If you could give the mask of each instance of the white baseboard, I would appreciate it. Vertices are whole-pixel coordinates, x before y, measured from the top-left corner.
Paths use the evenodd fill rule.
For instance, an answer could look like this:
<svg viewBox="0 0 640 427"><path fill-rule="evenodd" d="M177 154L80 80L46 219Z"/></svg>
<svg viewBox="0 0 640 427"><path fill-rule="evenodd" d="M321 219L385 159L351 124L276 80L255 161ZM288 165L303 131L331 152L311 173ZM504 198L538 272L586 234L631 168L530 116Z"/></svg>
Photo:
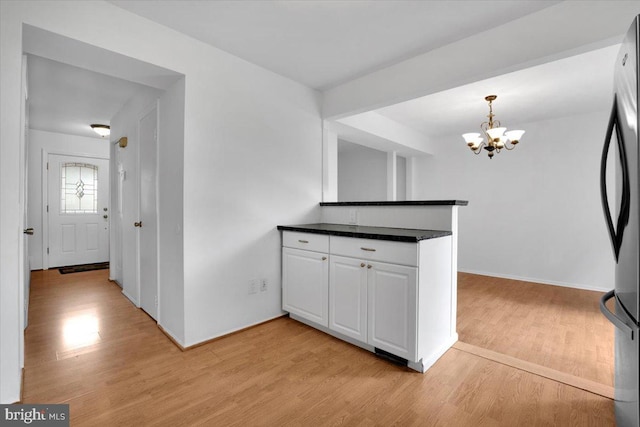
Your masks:
<svg viewBox="0 0 640 427"><path fill-rule="evenodd" d="M601 292L607 292L612 288L590 286L588 285L579 284L542 279L525 277L513 275L504 274L463 269L458 269L459 272L501 278L521 281L541 284L565 287L577 289Z"/></svg>
<svg viewBox="0 0 640 427"><path fill-rule="evenodd" d="M178 338L176 334L172 331L159 323L158 324L158 325L163 332L170 337L170 339L174 341L183 351L186 349L182 340Z"/></svg>
<svg viewBox="0 0 640 427"><path fill-rule="evenodd" d="M133 304L138 308L140 308L140 306L136 300L131 296L123 289L122 292L123 295Z"/></svg>
<svg viewBox="0 0 640 427"><path fill-rule="evenodd" d="M240 327L228 330L214 336L187 344L185 347L187 349L201 345L209 342L240 331L271 321L284 316L286 312L281 312L280 314L274 315L247 325Z"/></svg>
<svg viewBox="0 0 640 427"><path fill-rule="evenodd" d="M458 341L458 335L459 334L455 333L442 345L431 354L430 354L428 358L422 360L414 366L412 366L412 362L409 362L409 366L413 369L420 371L424 373L441 357Z"/></svg>

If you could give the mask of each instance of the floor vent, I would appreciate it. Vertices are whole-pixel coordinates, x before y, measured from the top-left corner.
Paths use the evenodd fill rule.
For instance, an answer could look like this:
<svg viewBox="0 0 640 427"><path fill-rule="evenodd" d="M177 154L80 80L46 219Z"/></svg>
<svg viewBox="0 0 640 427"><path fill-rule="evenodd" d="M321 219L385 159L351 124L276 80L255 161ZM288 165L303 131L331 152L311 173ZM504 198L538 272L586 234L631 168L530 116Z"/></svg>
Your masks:
<svg viewBox="0 0 640 427"><path fill-rule="evenodd" d="M408 366L408 360L397 356L378 348L375 348L375 354L381 358L382 358L395 364L401 366Z"/></svg>

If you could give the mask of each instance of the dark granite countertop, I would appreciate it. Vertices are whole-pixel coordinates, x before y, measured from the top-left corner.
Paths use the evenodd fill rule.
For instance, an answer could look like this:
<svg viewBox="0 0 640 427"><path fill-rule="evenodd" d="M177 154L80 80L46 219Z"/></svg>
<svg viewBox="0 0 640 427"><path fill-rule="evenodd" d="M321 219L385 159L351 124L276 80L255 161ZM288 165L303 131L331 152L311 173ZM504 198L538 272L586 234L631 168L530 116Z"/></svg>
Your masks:
<svg viewBox="0 0 640 427"><path fill-rule="evenodd" d="M413 242L452 235L451 231L436 230L414 229L379 227L338 224L320 223L315 224L287 225L281 225L277 226L277 230L303 232L348 237L395 241L408 242Z"/></svg>
<svg viewBox="0 0 640 427"><path fill-rule="evenodd" d="M450 206L454 205L459 206L467 206L469 201L463 200L412 200L410 201L367 201L321 202L319 206Z"/></svg>

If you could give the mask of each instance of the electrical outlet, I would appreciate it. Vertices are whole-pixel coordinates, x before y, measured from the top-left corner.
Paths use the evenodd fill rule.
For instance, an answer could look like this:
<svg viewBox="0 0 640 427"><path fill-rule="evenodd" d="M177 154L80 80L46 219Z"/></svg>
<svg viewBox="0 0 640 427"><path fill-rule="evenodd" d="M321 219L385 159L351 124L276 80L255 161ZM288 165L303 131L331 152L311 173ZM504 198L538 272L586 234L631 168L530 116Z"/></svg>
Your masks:
<svg viewBox="0 0 640 427"><path fill-rule="evenodd" d="M251 294L256 294L258 291L258 281L255 279L251 279L249 282L249 287L248 292L251 296Z"/></svg>
<svg viewBox="0 0 640 427"><path fill-rule="evenodd" d="M262 279L260 285L260 291L262 292L266 292L268 288L268 284L267 279Z"/></svg>

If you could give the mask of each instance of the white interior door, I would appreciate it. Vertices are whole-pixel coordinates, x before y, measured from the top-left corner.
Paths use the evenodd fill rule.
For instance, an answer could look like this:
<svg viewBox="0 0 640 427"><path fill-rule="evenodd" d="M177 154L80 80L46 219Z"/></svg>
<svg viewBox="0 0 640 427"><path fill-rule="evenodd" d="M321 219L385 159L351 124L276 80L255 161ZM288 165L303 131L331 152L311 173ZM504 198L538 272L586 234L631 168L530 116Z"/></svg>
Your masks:
<svg viewBox="0 0 640 427"><path fill-rule="evenodd" d="M21 147L23 159L21 159L22 169L20 182L22 187L21 192L22 199L21 203L22 215L23 240L22 255L22 270L23 294L24 298L23 305L23 310L24 328L28 327L28 308L30 289L30 282L31 270L29 258L29 240L34 232L33 228L29 225L28 214L28 153L27 140L28 136L26 128L22 130L26 133L24 136L25 140Z"/></svg>
<svg viewBox="0 0 640 427"><path fill-rule="evenodd" d="M22 209L22 226L24 234L22 244L22 254L21 261L22 267L20 280L23 284L23 326L25 330L28 325L28 308L30 288L30 274L29 247L29 236L33 235L33 228L29 225L28 218L28 178L29 174L28 167L28 126L29 128L27 77L27 60L25 55L23 55L22 69L23 75L23 81L21 97L21 135L20 148L21 162L20 177L19 181L21 186L20 192L22 199L20 202L20 209ZM21 353L23 349L21 344Z"/></svg>
<svg viewBox="0 0 640 427"><path fill-rule="evenodd" d="M138 248L139 260L140 307L149 314L152 318L157 319L157 277L158 243L157 238L158 232L157 213L157 109L155 106L139 120L139 176L140 182L139 203L139 244Z"/></svg>
<svg viewBox="0 0 640 427"><path fill-rule="evenodd" d="M48 213L48 266L53 267L105 262L109 260L109 225L108 218L109 182L108 159L104 159L54 154L48 154Z"/></svg>

